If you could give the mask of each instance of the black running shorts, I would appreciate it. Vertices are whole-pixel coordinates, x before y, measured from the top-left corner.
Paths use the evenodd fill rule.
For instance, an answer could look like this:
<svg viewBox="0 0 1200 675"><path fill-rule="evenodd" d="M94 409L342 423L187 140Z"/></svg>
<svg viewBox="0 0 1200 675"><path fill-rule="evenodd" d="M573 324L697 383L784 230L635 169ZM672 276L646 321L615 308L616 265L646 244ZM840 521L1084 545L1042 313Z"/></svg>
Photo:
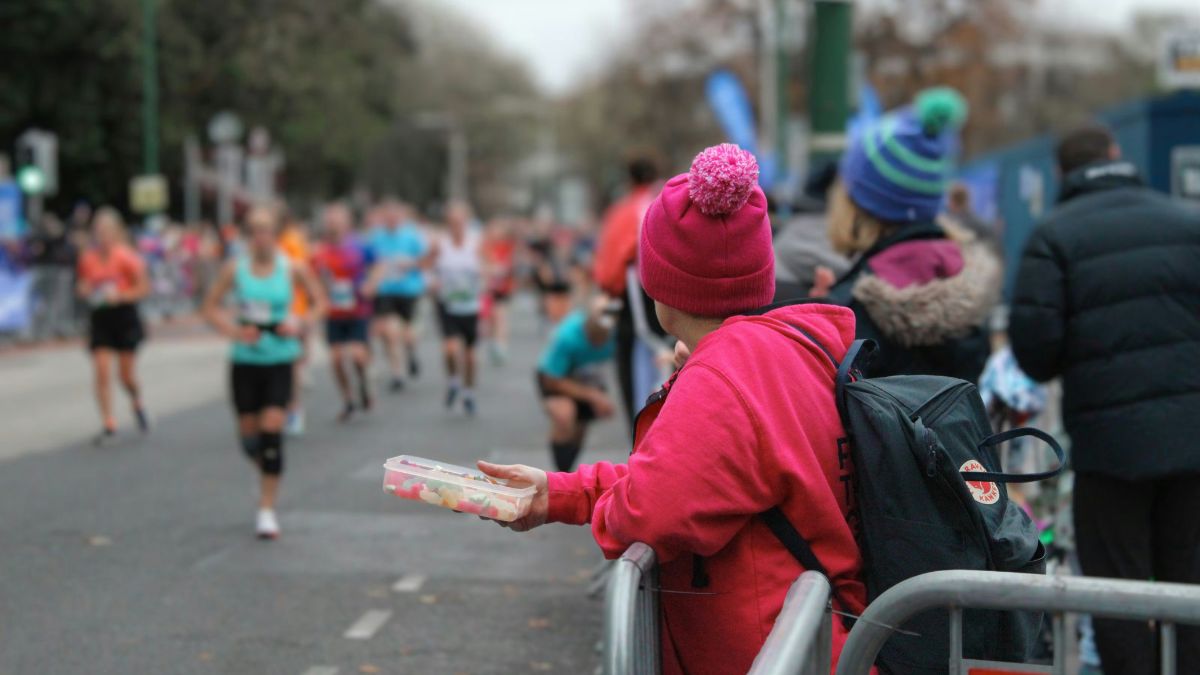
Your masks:
<svg viewBox="0 0 1200 675"><path fill-rule="evenodd" d="M388 295L378 295L374 301L374 316L379 317L394 315L406 322L411 322L420 296Z"/></svg>
<svg viewBox="0 0 1200 675"><path fill-rule="evenodd" d="M100 349L108 349L120 352L134 352L144 338L144 328L135 304L121 304L93 309L90 316L90 330L89 349L93 351Z"/></svg>
<svg viewBox="0 0 1200 675"><path fill-rule="evenodd" d="M438 317L442 334L445 339L458 338L462 339L469 349L476 344L478 337L479 314L473 314L461 315L448 313L440 302L438 308Z"/></svg>
<svg viewBox="0 0 1200 675"><path fill-rule="evenodd" d="M291 403L293 388L293 363L263 365L241 364L236 363L232 365L231 376L232 396L235 410L240 415L259 413L268 408L286 408Z"/></svg>

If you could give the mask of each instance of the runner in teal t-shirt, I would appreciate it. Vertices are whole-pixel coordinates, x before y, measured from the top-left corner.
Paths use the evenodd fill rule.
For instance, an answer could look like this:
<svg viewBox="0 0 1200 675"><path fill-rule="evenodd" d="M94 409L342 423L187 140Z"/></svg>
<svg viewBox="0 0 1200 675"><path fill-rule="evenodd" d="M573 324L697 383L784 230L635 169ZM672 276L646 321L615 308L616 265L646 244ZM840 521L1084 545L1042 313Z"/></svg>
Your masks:
<svg viewBox="0 0 1200 675"><path fill-rule="evenodd" d="M327 305L324 293L305 264L290 262L276 247L278 219L273 210L256 206L245 216L248 241L245 253L227 261L209 290L203 306L204 316L213 327L232 340L231 391L243 450L260 472L260 500L255 529L260 538L272 539L278 537L280 530L274 507L284 463L283 427L293 388L293 362L300 356L299 323L291 314L295 288L300 287L311 297L313 317L324 315ZM222 305L230 294L236 302L236 311L226 311Z"/></svg>
<svg viewBox="0 0 1200 675"><path fill-rule="evenodd" d="M368 244L376 262L372 275L372 283L375 287L373 331L382 337L392 376L390 389L395 393L404 389L405 376L416 378L420 369L416 354L416 337L411 325L421 297L426 291L426 270L429 264L431 247L425 234L415 222L410 208L395 200L388 200L379 208L378 217L382 220L373 227ZM402 345L408 362L400 357Z"/></svg>
<svg viewBox="0 0 1200 675"><path fill-rule="evenodd" d="M606 314L607 299L602 297L595 301L589 312L577 310L567 315L553 331L539 361L536 378L544 409L550 420L549 444L558 471L570 471L582 449L588 426L593 419L610 417L614 411L613 404L605 390L603 379L596 367L612 358L616 349L612 332L613 318Z"/></svg>

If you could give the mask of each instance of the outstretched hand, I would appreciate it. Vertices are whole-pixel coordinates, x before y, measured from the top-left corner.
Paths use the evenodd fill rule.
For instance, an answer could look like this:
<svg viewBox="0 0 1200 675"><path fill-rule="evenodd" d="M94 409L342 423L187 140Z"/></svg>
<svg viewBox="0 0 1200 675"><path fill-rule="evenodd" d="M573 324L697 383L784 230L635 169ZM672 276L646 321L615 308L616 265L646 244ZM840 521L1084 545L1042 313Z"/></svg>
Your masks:
<svg viewBox="0 0 1200 675"><path fill-rule="evenodd" d="M533 485L536 489L529 512L523 517L510 523L495 521L500 525L518 532L527 531L546 523L548 511L548 485L546 471L525 465L500 465L480 460L477 465L482 472L491 477L507 481L508 485L519 488Z"/></svg>

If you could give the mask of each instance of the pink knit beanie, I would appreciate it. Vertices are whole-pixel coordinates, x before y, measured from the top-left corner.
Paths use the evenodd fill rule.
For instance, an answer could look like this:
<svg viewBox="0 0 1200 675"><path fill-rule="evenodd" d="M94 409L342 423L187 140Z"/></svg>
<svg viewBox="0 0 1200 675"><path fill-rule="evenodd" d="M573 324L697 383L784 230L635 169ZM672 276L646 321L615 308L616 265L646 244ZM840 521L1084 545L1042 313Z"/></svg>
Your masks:
<svg viewBox="0 0 1200 675"><path fill-rule="evenodd" d="M642 226L639 250L639 272L642 285L651 298L673 308L698 316L725 317L770 304L775 292L774 259L766 199L757 183L758 167L753 155L729 143L704 149L693 161L690 172L671 178L648 209Z"/></svg>

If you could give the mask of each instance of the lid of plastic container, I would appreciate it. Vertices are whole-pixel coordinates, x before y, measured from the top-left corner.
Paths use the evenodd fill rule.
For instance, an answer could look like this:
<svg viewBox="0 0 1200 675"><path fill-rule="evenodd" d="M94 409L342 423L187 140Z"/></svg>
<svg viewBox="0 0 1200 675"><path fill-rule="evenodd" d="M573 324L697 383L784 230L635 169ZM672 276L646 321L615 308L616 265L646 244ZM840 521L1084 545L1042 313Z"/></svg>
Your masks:
<svg viewBox="0 0 1200 675"><path fill-rule="evenodd" d="M519 497L532 496L536 491L536 487L532 486L517 488L507 485L507 481L490 478L478 470L438 461L413 456L401 455L387 460L384 465L385 469L466 487Z"/></svg>

